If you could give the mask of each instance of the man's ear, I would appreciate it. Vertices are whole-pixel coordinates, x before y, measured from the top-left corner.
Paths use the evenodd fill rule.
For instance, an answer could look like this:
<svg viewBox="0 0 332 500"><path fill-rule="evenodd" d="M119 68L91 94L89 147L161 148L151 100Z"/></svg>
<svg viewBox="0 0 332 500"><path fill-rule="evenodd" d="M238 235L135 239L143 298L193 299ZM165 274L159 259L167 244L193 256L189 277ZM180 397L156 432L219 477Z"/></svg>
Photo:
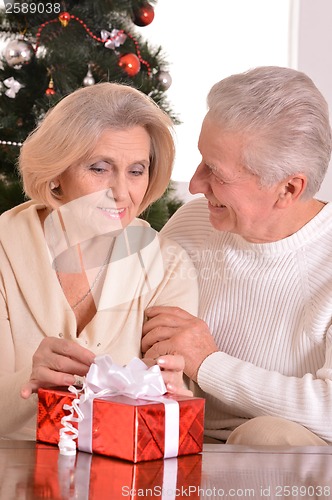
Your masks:
<svg viewBox="0 0 332 500"><path fill-rule="evenodd" d="M278 208L286 208L290 205L299 200L303 194L306 188L307 184L307 177L303 174L299 173L289 177L280 183L280 188L277 203Z"/></svg>

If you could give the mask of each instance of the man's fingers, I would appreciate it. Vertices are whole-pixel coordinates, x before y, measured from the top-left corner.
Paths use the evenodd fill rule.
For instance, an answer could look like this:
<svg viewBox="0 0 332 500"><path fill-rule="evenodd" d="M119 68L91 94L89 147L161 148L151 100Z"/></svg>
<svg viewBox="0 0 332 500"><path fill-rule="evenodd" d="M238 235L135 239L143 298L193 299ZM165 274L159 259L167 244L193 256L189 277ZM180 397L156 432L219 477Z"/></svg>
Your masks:
<svg viewBox="0 0 332 500"><path fill-rule="evenodd" d="M173 354L170 343L170 342L166 340L161 342L157 342L150 347L146 352L144 357L156 359L162 356L169 354Z"/></svg>
<svg viewBox="0 0 332 500"><path fill-rule="evenodd" d="M160 327L158 327L151 331L143 337L142 338L141 345L141 349L143 353L144 353L155 344L158 343L166 341L171 337L171 334L175 334L176 333L176 329L169 330L171 329Z"/></svg>
<svg viewBox="0 0 332 500"><path fill-rule="evenodd" d="M185 325L185 320L180 319L175 316L163 314L160 314L152 318L148 318L143 324L142 333L144 337L149 331L158 329L160 327L168 328L168 329L177 327L180 325Z"/></svg>
<svg viewBox="0 0 332 500"><path fill-rule="evenodd" d="M166 317L170 317L174 316L178 319L182 318L185 319L189 319L194 317L191 314L184 310L178 307L174 306L154 306L147 309L146 308L145 315L149 318L154 318L154 317L159 315L163 315Z"/></svg>

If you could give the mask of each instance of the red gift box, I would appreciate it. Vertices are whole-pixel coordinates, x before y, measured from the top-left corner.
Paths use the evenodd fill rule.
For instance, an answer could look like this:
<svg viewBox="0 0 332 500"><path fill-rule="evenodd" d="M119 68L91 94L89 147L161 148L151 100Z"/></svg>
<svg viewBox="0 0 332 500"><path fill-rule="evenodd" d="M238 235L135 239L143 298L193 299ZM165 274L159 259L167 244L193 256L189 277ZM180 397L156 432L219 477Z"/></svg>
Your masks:
<svg viewBox="0 0 332 500"><path fill-rule="evenodd" d="M162 402L139 399L134 399L124 396L117 396L106 399L94 399L93 403L92 446L92 452L136 462L159 459L164 457L165 439L165 406ZM39 400L38 405L37 440L48 443L59 444L59 433L62 426L61 420L68 412L63 409L64 404L70 405L75 396L67 391L40 389L38 393ZM205 400L201 398L176 397L179 407L179 441L178 456L198 453L202 451L204 424L204 406ZM77 427L76 423L72 424Z"/></svg>
<svg viewBox="0 0 332 500"><path fill-rule="evenodd" d="M202 454L198 454L163 460L156 460L134 464L117 459L78 452L76 457L68 457L60 455L57 448L45 445L37 444L36 457L33 481L33 492L37 498L88 498L92 500L126 498L134 499L141 498L161 498L164 492L167 498L189 497L198 499L201 480Z"/></svg>

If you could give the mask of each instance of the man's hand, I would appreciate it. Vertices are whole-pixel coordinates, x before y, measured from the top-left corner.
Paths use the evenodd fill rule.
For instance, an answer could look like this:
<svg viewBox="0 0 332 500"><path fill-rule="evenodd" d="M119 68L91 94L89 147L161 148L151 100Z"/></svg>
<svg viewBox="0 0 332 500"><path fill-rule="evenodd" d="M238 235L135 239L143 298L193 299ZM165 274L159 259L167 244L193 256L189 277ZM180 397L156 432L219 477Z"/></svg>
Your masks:
<svg viewBox="0 0 332 500"><path fill-rule="evenodd" d="M26 399L33 393L38 391L40 387L47 388L57 386L68 386L75 383L75 375L82 376L86 375L96 355L89 350L70 340L60 339L51 337L43 339L33 356L32 371L29 382L22 387L21 392L21 396Z"/></svg>
<svg viewBox="0 0 332 500"><path fill-rule="evenodd" d="M157 306L148 309L145 314L147 318L143 328L142 351L146 357L155 359L167 354L178 354L183 356L185 362L184 373L192 380L197 381L197 375L199 367L206 357L218 350L213 338L205 322L185 311L180 308L164 306Z"/></svg>

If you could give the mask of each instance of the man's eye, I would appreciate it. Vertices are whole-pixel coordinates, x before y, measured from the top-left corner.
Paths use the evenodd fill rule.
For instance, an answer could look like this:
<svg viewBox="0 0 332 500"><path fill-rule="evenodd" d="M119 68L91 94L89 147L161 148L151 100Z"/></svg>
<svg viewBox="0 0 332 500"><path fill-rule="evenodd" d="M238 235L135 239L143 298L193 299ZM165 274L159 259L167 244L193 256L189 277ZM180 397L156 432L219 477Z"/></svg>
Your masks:
<svg viewBox="0 0 332 500"><path fill-rule="evenodd" d="M212 167L206 164L206 166L209 170L209 174L212 175L213 175L214 179L219 183L224 184L225 182L220 176L216 170Z"/></svg>
<svg viewBox="0 0 332 500"><path fill-rule="evenodd" d="M225 181L216 175L214 175L214 176L216 180L219 184L225 184Z"/></svg>

